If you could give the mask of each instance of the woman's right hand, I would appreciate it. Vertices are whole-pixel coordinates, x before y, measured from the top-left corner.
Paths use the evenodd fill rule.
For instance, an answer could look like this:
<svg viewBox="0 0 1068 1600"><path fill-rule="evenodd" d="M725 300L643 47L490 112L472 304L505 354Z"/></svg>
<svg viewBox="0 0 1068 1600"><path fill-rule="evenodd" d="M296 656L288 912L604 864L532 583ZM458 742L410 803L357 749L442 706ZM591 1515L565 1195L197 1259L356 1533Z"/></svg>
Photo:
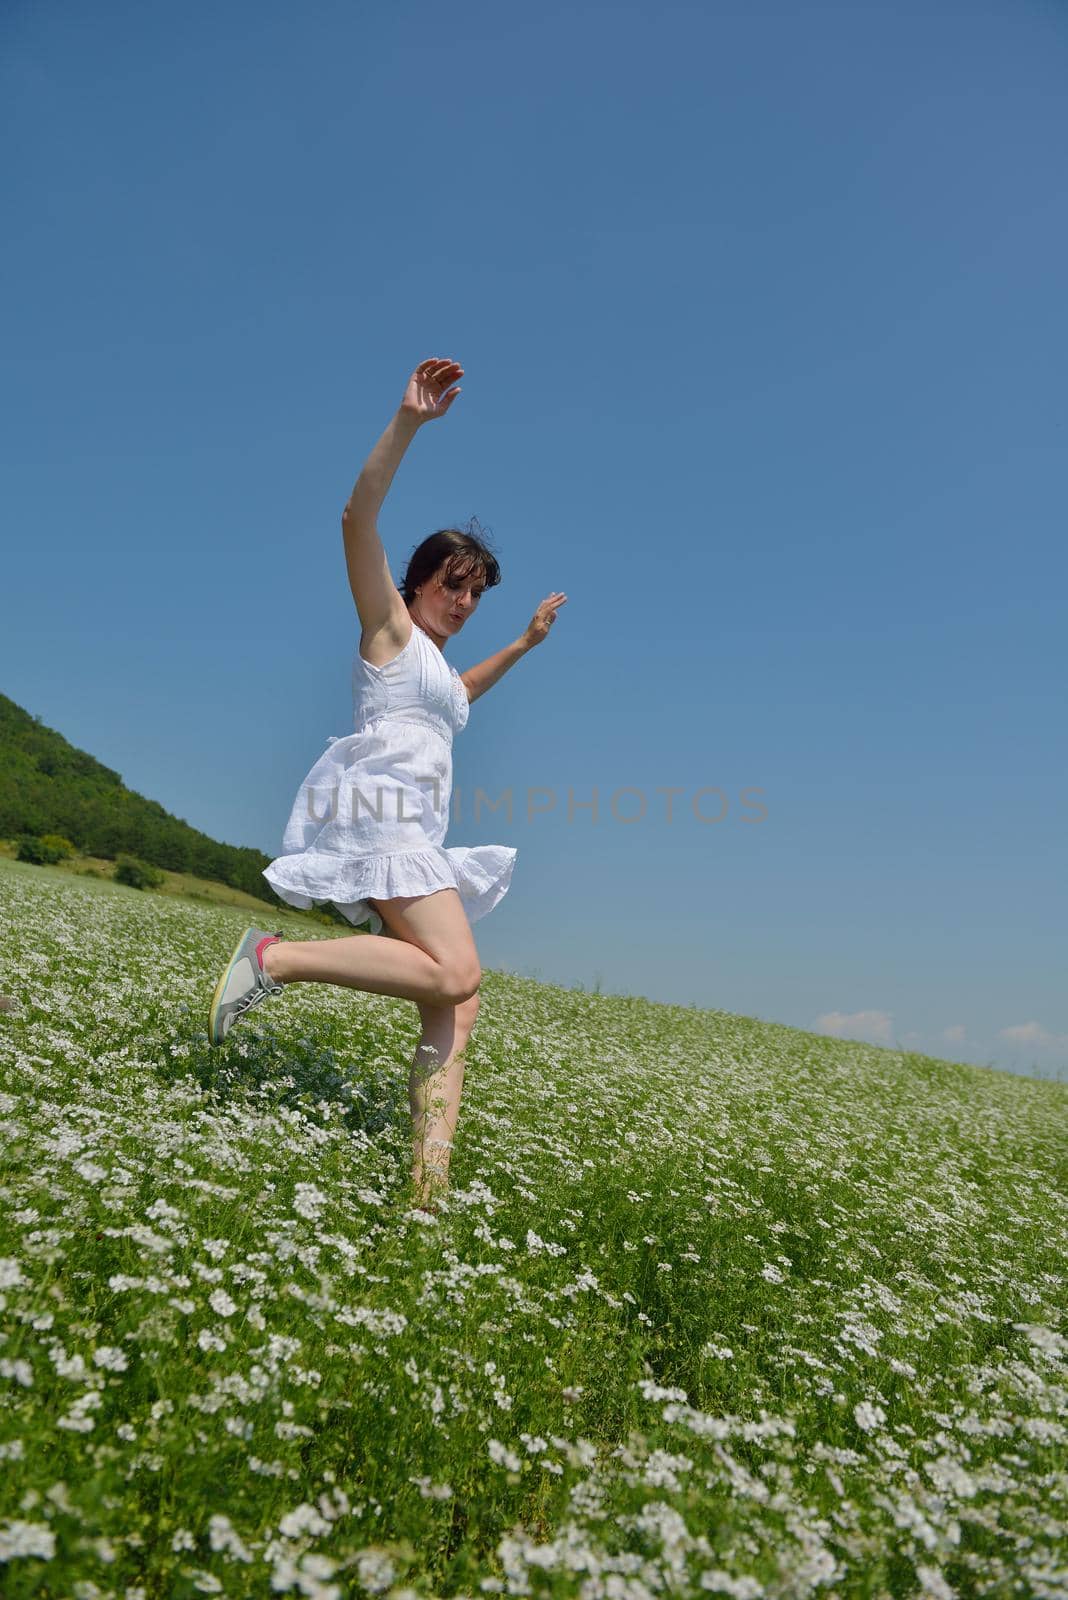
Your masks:
<svg viewBox="0 0 1068 1600"><path fill-rule="evenodd" d="M463 369L456 362L431 358L420 363L409 380L400 409L402 413L412 417L420 424L444 416L461 389L457 387L448 388L463 374Z"/></svg>

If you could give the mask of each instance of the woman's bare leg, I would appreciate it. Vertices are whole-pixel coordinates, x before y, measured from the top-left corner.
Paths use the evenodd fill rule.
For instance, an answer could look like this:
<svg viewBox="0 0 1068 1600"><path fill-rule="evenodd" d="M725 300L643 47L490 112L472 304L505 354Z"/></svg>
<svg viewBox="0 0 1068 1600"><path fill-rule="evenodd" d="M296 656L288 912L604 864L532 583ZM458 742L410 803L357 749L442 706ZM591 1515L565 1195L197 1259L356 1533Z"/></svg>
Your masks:
<svg viewBox="0 0 1068 1600"><path fill-rule="evenodd" d="M419 1003L422 1031L410 1074L409 1096L413 1122L413 1152L412 1181L416 1204L428 1208L448 1187L449 1164L458 1120L465 1068L464 1052L476 1019L480 1002L478 992L454 1007Z"/></svg>
<svg viewBox="0 0 1068 1600"><path fill-rule="evenodd" d="M479 1010L481 970L470 926L457 890L449 890L437 895L406 900L371 901L387 928L381 942L408 945L440 953L443 941L465 963L474 963L468 974L477 978L470 992L456 1000L417 1000L421 1021L421 1034L412 1063L409 1081L409 1099L412 1118L412 1187L415 1205L430 1208L436 1197L447 1190L450 1159L457 1125L465 1067L464 1052Z"/></svg>
<svg viewBox="0 0 1068 1600"><path fill-rule="evenodd" d="M482 969L458 891L450 888L427 895L372 903L396 936L362 934L336 939L283 941L270 945L263 956L267 975L278 982L327 982L437 1006L455 1006L477 992Z"/></svg>

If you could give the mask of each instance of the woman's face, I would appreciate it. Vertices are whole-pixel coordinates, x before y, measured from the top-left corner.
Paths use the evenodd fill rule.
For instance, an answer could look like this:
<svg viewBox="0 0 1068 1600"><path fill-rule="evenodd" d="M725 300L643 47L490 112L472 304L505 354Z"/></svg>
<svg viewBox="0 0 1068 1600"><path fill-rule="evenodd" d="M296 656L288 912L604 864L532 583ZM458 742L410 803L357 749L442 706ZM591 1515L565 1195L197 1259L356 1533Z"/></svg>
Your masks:
<svg viewBox="0 0 1068 1600"><path fill-rule="evenodd" d="M457 633L477 606L485 586L483 573L480 568L462 579L452 578L444 563L430 581L422 586L419 602L427 622L446 637Z"/></svg>

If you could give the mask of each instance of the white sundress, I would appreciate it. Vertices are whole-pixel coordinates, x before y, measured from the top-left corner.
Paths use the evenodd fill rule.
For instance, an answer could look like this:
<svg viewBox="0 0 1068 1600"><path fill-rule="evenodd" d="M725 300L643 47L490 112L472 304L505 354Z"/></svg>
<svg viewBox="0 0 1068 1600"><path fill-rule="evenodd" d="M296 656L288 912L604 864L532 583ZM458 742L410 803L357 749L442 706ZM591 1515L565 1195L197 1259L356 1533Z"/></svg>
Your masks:
<svg viewBox="0 0 1068 1600"><path fill-rule="evenodd" d="M444 847L452 792L452 737L466 726L470 708L464 683L428 635L413 620L410 640L392 660L378 668L355 652L353 667L354 733L332 739L299 788L283 838L282 854L262 871L280 899L300 910L329 901L355 926L367 922L372 933L381 933L384 921L367 901L428 894L450 887L458 889L470 923L489 913L508 890L517 850L506 846Z"/></svg>

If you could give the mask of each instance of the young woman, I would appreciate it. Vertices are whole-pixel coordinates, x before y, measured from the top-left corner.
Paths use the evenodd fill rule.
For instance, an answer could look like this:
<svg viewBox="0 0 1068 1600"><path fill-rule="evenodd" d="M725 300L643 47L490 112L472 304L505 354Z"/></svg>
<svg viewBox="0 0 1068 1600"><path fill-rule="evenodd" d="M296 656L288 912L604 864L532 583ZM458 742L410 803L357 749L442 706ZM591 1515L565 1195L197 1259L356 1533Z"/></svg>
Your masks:
<svg viewBox="0 0 1068 1600"><path fill-rule="evenodd" d="M353 665L354 733L329 744L301 786L285 832L282 853L263 873L281 899L298 908L331 901L353 925L369 923L370 935L292 942L252 926L239 942L216 987L208 1020L211 1041L220 1044L235 1021L290 982L328 982L412 1000L419 1007L422 1029L408 1084L413 1121L413 1188L423 1209L445 1189L464 1076L464 1051L478 1012L481 969L470 925L493 908L508 889L517 851L509 846L444 847L452 788L452 736L466 725L470 704L547 635L567 594L556 591L540 603L522 636L462 675L444 661L444 649L476 609L485 589L500 584L500 567L483 539L471 530L443 529L429 536L413 551L400 592L393 582L375 520L401 458L421 425L445 416L459 393L460 365L436 358L422 361L409 380L400 406L363 467L341 519L348 575L362 631Z"/></svg>

